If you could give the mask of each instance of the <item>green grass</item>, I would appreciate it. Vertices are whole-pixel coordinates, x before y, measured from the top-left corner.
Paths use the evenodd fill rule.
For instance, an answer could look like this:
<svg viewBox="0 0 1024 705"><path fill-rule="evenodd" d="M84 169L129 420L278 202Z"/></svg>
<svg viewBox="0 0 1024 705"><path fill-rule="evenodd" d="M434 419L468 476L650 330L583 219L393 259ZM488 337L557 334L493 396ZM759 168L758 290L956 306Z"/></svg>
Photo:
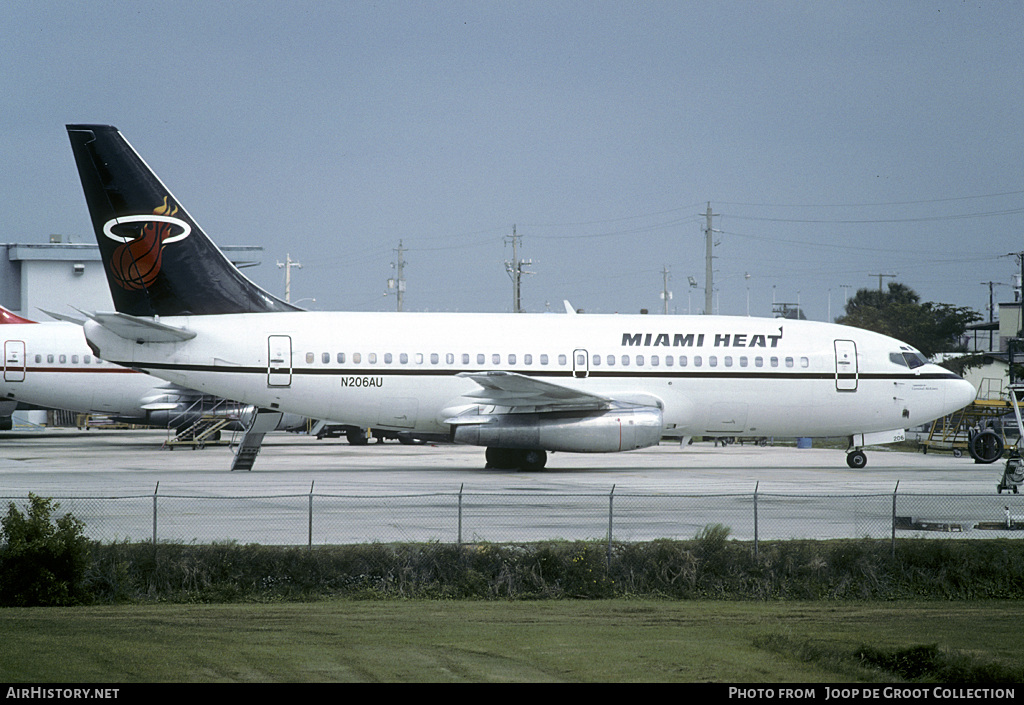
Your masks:
<svg viewBox="0 0 1024 705"><path fill-rule="evenodd" d="M994 664L1020 682L1024 660L1017 645L1016 601L984 601L867 603L637 600L445 601L393 600L334 600L304 603L191 605L146 604L63 608L9 608L0 610L0 680L8 682L268 682L272 681L413 682L632 681L813 683L899 680L898 676L870 664L858 664L856 654L869 647L877 654L911 654L918 645L978 664Z"/></svg>

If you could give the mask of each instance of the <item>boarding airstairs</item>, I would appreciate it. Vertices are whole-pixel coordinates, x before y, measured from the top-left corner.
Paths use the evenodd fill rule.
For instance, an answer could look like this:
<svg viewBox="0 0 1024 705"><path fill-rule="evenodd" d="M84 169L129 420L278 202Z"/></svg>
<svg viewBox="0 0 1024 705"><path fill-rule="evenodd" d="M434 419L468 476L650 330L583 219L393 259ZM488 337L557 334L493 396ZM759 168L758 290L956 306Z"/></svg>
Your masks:
<svg viewBox="0 0 1024 705"><path fill-rule="evenodd" d="M203 397L195 402L171 420L168 426L168 438L162 445L169 450L182 446L201 449L211 444L227 445L231 442L223 436L222 431L232 425L237 425L244 407L236 402L210 397Z"/></svg>
<svg viewBox="0 0 1024 705"><path fill-rule="evenodd" d="M252 419L248 424L239 444L230 471L241 470L250 471L260 451L264 436L277 428L283 416L282 412L263 409L254 409Z"/></svg>
<svg viewBox="0 0 1024 705"><path fill-rule="evenodd" d="M1024 464L1017 446L1010 453L1004 468L1003 474L997 487L997 492L1001 494L1004 489L1011 491L1017 495L1019 485L1024 484ZM1020 406L1024 397L1024 383L1016 382L1009 385L1009 398L1012 406L1019 438L1024 438L1024 424L1021 413ZM1006 523L1007 528L1011 528L1012 524L1008 506Z"/></svg>

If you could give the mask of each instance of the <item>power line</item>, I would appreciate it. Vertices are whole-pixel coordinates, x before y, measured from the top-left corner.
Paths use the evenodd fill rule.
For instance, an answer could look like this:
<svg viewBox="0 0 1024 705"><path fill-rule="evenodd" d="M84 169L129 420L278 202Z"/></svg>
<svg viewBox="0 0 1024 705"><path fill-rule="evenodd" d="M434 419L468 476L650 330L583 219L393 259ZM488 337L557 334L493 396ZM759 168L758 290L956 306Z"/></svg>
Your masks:
<svg viewBox="0 0 1024 705"><path fill-rule="evenodd" d="M869 207L915 205L972 200L1024 194L1024 191L1010 191L1001 193L932 199L909 201L850 204L778 204L756 203L719 202L724 205L756 207L801 208L846 208Z"/></svg>

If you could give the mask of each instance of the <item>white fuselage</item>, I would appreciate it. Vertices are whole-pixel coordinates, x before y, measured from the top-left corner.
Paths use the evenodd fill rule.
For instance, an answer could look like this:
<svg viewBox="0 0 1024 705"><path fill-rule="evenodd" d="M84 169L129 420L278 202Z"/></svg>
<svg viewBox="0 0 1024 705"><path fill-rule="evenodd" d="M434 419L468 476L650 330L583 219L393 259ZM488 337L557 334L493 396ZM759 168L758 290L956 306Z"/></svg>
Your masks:
<svg viewBox="0 0 1024 705"><path fill-rule="evenodd" d="M461 372L505 371L624 402L657 407L663 410L664 435L838 436L910 428L957 410L974 400L974 387L946 370L927 363L912 369L900 355L912 349L893 339L861 329L808 321L715 316L287 312L159 318L160 323L197 333L190 341L150 343L126 340L94 322L86 323L86 336L100 356L182 385L249 404L361 426L434 434L450 432L446 420L480 406L471 394L481 387ZM499 413L510 411L493 405L478 412Z"/></svg>
<svg viewBox="0 0 1024 705"><path fill-rule="evenodd" d="M87 413L94 412L133 418L143 417L147 412L141 407L160 393L160 387L168 386L162 380L105 361L95 356L87 346L82 326L64 322L0 325L0 339L4 347L3 373L0 382L0 398L46 407Z"/></svg>

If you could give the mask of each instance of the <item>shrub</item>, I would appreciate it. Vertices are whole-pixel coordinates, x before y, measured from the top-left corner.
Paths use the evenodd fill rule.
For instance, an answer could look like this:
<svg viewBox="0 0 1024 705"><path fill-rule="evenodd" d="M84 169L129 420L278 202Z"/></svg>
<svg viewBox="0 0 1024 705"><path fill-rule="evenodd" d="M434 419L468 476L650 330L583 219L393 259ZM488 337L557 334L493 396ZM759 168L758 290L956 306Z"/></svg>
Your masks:
<svg viewBox="0 0 1024 705"><path fill-rule="evenodd" d="M27 515L22 514L13 502L9 504L8 513L0 522L0 538L4 544L0 548L0 604L7 606L66 605L80 603L85 596L85 576L90 563L90 542L83 534L84 524L68 513L52 521L52 515L61 506L53 500L30 494Z"/></svg>

